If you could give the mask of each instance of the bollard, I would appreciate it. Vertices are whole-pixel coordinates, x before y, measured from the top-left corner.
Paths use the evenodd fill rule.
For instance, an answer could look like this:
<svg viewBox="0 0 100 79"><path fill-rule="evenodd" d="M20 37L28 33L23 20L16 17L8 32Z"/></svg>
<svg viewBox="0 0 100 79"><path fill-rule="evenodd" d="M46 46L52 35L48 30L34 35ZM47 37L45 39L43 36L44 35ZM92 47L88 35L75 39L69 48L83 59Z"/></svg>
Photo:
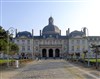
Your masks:
<svg viewBox="0 0 100 79"><path fill-rule="evenodd" d="M19 60L16 60L15 63L16 68L19 68Z"/></svg>

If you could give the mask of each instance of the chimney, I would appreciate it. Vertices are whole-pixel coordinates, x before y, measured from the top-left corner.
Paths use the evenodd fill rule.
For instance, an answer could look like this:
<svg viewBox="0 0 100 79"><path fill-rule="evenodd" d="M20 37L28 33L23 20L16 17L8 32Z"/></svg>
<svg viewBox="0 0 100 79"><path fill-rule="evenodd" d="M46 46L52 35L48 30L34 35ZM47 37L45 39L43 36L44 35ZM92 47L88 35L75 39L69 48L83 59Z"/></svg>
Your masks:
<svg viewBox="0 0 100 79"><path fill-rule="evenodd" d="M68 28L68 30L66 32L66 36L68 36L70 32L70 28Z"/></svg>
<svg viewBox="0 0 100 79"><path fill-rule="evenodd" d="M86 27L85 28L84 26L83 31L86 36Z"/></svg>
<svg viewBox="0 0 100 79"><path fill-rule="evenodd" d="M41 35L41 29L40 31L40 37Z"/></svg>
<svg viewBox="0 0 100 79"><path fill-rule="evenodd" d="M61 34L61 29L60 31L60 36Z"/></svg>
<svg viewBox="0 0 100 79"><path fill-rule="evenodd" d="M68 35L70 32L70 28L68 28Z"/></svg>
<svg viewBox="0 0 100 79"><path fill-rule="evenodd" d="M68 30L66 30L66 36L68 36Z"/></svg>
<svg viewBox="0 0 100 79"><path fill-rule="evenodd" d="M34 32L33 28L32 31L32 37L34 33Z"/></svg>
<svg viewBox="0 0 100 79"><path fill-rule="evenodd" d="M69 27L67 31L66 32L67 37L68 36L70 32L70 28Z"/></svg>

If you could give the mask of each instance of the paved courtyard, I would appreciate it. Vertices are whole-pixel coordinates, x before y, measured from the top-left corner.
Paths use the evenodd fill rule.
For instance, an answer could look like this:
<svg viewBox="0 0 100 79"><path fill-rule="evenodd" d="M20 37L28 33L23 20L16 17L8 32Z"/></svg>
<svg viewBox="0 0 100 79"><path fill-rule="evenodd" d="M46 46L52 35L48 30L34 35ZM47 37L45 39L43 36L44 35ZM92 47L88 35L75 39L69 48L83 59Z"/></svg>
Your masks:
<svg viewBox="0 0 100 79"><path fill-rule="evenodd" d="M68 62L62 59L55 59L57 60L51 59L46 59L48 60L43 60L35 61L30 63L26 66L24 68L16 69L12 71L4 72L1 73L1 79L100 79L100 76L99 75L95 75L99 73L99 71L95 72L96 71L91 72L84 69L85 68L78 67L75 65L71 64Z"/></svg>

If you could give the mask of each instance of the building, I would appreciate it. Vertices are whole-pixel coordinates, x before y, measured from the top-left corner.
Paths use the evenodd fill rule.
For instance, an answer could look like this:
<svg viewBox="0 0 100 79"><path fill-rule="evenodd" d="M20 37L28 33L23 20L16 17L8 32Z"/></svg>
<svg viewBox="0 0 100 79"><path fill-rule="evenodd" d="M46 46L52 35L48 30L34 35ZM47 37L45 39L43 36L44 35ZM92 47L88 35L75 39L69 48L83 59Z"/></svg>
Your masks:
<svg viewBox="0 0 100 79"><path fill-rule="evenodd" d="M94 38L95 40L95 37L90 36L86 36L86 28L83 28L83 30L79 31L76 30L71 32L70 31L69 27L67 31L66 30L66 35L64 36L61 35L61 30L55 25L54 24L54 20L51 16L48 20L48 25L43 28L43 30L40 30L40 35L38 36L33 35L34 33L33 29L32 28L32 33L31 33L27 31L17 32L17 29L16 32L16 38L15 36L14 41L19 47L20 48L19 53L22 57L31 57L31 58L35 56L36 58L36 56L41 57L48 57L46 58L54 57L52 58L59 57L65 57L69 52L69 54L74 53L78 53L82 54L82 52L86 50L90 50L91 51L89 48L89 44L92 42L91 39L92 38ZM100 36L96 37L97 38L98 38L98 42L100 43Z"/></svg>

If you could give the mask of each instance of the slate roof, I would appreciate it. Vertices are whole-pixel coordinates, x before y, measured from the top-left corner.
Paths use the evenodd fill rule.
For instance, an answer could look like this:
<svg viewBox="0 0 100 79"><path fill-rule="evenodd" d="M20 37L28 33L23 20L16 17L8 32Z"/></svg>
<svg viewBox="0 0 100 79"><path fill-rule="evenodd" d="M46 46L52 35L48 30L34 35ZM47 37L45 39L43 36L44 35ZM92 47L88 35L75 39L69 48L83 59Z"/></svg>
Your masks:
<svg viewBox="0 0 100 79"><path fill-rule="evenodd" d="M69 35L69 37L81 36L85 35L84 34L84 32L75 30L76 31L72 31Z"/></svg>
<svg viewBox="0 0 100 79"><path fill-rule="evenodd" d="M26 31L21 31L23 32L19 32L16 34L16 38L18 38L22 36L24 36L28 38L32 38L32 34L30 32Z"/></svg>
<svg viewBox="0 0 100 79"><path fill-rule="evenodd" d="M42 33L43 34L60 34L60 31L58 27L54 25L48 25L44 27Z"/></svg>
<svg viewBox="0 0 100 79"><path fill-rule="evenodd" d="M100 36L88 36L88 40L91 41L100 41Z"/></svg>
<svg viewBox="0 0 100 79"><path fill-rule="evenodd" d="M47 34L51 35L56 34L60 34L60 30L57 26L53 24L53 18L51 17L47 20L49 21L48 25L43 28L42 34L45 35L49 35Z"/></svg>
<svg viewBox="0 0 100 79"><path fill-rule="evenodd" d="M34 39L45 39L49 38L60 39L68 39L68 36L51 36L53 37L47 36L33 36Z"/></svg>

